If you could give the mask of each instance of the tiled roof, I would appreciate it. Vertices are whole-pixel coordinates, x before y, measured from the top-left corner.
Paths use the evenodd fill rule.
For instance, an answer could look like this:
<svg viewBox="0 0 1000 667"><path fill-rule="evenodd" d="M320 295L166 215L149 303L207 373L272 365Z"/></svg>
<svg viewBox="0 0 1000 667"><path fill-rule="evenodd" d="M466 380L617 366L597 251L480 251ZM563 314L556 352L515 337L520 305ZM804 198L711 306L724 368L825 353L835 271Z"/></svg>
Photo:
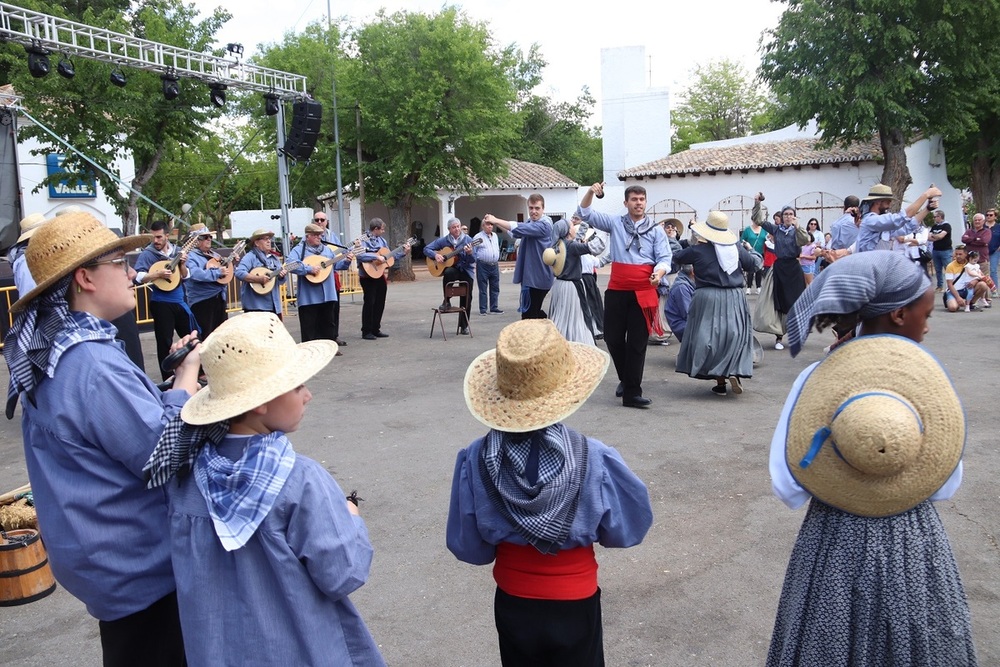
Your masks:
<svg viewBox="0 0 1000 667"><path fill-rule="evenodd" d="M869 141L853 143L846 148L836 145L826 148L818 148L814 138L795 139L766 142L746 143L727 146L689 149L646 164L618 172L619 179L686 174L758 170L827 164L883 161L883 155L877 137Z"/></svg>
<svg viewBox="0 0 1000 667"><path fill-rule="evenodd" d="M483 189L529 189L556 188L577 188L579 185L554 169L541 165L514 159L508 158L504 160L508 168L507 176L501 176L498 181L492 184L482 184Z"/></svg>

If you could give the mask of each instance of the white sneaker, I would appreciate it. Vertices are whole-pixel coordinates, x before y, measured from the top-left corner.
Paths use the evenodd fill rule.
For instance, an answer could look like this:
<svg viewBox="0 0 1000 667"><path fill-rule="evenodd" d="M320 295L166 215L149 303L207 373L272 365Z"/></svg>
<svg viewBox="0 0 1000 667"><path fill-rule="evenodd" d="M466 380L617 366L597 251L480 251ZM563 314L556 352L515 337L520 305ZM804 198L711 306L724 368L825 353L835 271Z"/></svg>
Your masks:
<svg viewBox="0 0 1000 667"><path fill-rule="evenodd" d="M747 287L745 291L746 296L751 294L751 288Z"/></svg>
<svg viewBox="0 0 1000 667"><path fill-rule="evenodd" d="M785 347L781 341L777 341L774 346L775 351L776 350L781 350L785 349Z"/></svg>
<svg viewBox="0 0 1000 667"><path fill-rule="evenodd" d="M760 293L760 288L758 287L756 287L754 293L755 295L759 295Z"/></svg>

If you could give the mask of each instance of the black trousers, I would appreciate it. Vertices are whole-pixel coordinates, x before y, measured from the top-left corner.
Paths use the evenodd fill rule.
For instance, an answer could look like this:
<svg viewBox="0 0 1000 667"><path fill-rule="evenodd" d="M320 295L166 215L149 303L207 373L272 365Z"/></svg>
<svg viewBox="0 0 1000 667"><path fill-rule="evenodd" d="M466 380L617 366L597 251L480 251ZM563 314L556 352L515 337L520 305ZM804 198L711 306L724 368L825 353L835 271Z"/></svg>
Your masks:
<svg viewBox="0 0 1000 667"><path fill-rule="evenodd" d="M375 334L381 330L381 322L385 306L387 291L387 282L384 277L376 279L371 278L362 271L359 277L359 281L363 292L362 327L362 335L369 334Z"/></svg>
<svg viewBox="0 0 1000 667"><path fill-rule="evenodd" d="M168 354L173 341L173 335L175 331L179 337L185 336L191 332L191 317L182 304L150 300L149 305L149 310L153 319L155 340L156 340L158 366L160 366ZM163 372L161 367L162 380L166 380L173 372Z"/></svg>
<svg viewBox="0 0 1000 667"><path fill-rule="evenodd" d="M337 332L334 323L334 305L340 306L338 301L328 301L323 303L301 306L298 309L302 342L320 339L336 340Z"/></svg>
<svg viewBox="0 0 1000 667"><path fill-rule="evenodd" d="M199 339L203 341L227 319L226 306L226 302L220 297L216 296L211 298L200 301L190 305L191 310L195 317L198 327L199 335Z"/></svg>
<svg viewBox="0 0 1000 667"><path fill-rule="evenodd" d="M465 320L467 325L468 317L471 313L472 278L467 273L456 267L452 266L445 269L442 275L442 287L451 282L459 281L466 284L468 292L466 297L460 299L460 305L465 311Z"/></svg>
<svg viewBox="0 0 1000 667"><path fill-rule="evenodd" d="M528 295L528 302L527 309L521 315L521 319L543 319L547 318L547 314L542 309L542 304L549 291L535 288L526 288ZM522 302L524 297L522 289Z"/></svg>
<svg viewBox="0 0 1000 667"><path fill-rule="evenodd" d="M624 386L623 400L642 396L641 384L644 371L644 364L649 336L646 320L634 292L607 289L605 293L604 305L605 309L604 328L605 342L613 361L620 381Z"/></svg>
<svg viewBox="0 0 1000 667"><path fill-rule="evenodd" d="M116 338L124 343L127 355L139 368L145 372L144 358L141 345L138 326L136 320L136 315L134 311L130 311L119 317L113 320L112 323L118 331Z"/></svg>
<svg viewBox="0 0 1000 667"><path fill-rule="evenodd" d="M497 588L494 601L495 621L498 632L501 661L505 667L604 667L602 617L601 619L600 589L591 597L580 600L546 600L522 598L510 595Z"/></svg>
<svg viewBox="0 0 1000 667"><path fill-rule="evenodd" d="M186 663L176 593L172 592L146 609L114 621L99 621L104 667L130 667L137 665L152 667L184 667Z"/></svg>

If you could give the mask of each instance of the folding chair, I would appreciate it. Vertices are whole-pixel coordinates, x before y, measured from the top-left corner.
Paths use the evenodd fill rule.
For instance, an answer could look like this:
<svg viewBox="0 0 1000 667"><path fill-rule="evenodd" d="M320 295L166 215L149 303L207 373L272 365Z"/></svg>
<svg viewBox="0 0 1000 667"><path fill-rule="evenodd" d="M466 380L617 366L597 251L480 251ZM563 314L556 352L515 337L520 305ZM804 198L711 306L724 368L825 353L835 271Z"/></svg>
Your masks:
<svg viewBox="0 0 1000 667"><path fill-rule="evenodd" d="M471 327L465 309L459 305L453 305L446 308L440 306L432 308L434 314L429 338L433 337L435 324L440 322L442 337L447 340L443 323L443 314L458 314L458 321L456 331L456 336L460 332L463 319L466 319L466 326L469 330L470 337L472 337ZM459 304L464 300L468 301L470 290L469 282L454 281L444 285L444 296L445 300L459 299Z"/></svg>

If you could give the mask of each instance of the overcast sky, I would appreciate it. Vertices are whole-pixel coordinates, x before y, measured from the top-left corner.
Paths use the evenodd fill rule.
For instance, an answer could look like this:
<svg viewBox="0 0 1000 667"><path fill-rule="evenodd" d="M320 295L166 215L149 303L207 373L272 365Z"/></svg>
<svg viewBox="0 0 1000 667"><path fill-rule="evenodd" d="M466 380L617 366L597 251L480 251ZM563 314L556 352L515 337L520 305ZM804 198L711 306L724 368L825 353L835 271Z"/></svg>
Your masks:
<svg viewBox="0 0 1000 667"><path fill-rule="evenodd" d="M600 50L605 47L644 45L647 58L647 83L670 88L673 104L677 94L684 89L693 66L728 57L742 61L751 73L759 63L758 46L761 31L775 27L785 5L767 0L631 1L616 5L610 2L592 3L546 2L523 0L466 0L457 4L473 19L488 22L498 44L518 43L524 49L537 42L546 61L543 86L537 92L564 102L575 98L584 84L600 100ZM327 17L327 0L193 0L204 15L220 5L234 16L218 33L219 43L238 42L244 45L248 56L261 43L280 42L285 32L300 32L309 22ZM348 16L356 25L367 21L380 9L437 12L445 3L423 0L381 2L352 0L330 3L333 17ZM580 8L589 3L593 9Z"/></svg>

